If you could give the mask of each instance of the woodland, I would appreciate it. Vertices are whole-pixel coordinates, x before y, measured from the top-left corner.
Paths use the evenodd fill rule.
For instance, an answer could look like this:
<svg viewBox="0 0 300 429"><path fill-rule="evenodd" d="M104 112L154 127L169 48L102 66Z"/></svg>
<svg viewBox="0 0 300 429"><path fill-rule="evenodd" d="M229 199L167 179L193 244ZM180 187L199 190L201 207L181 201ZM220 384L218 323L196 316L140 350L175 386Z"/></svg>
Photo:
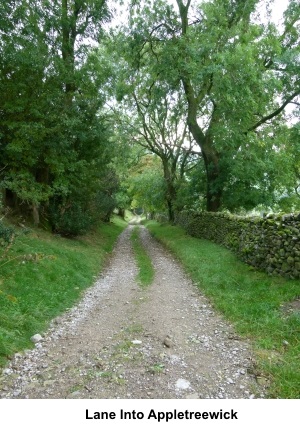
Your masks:
<svg viewBox="0 0 300 429"><path fill-rule="evenodd" d="M141 210L152 218L159 214L173 223L177 212L184 210L241 213L266 211L289 212L300 210L300 5L298 1L290 0L279 23L272 20L273 1L245 0L108 1L104 0L4 0L0 5L0 165L1 211L32 219L34 224L66 236L74 236L88 232L98 219L108 221L114 209L124 216L125 209ZM2 238L10 236L7 228L0 222Z"/></svg>

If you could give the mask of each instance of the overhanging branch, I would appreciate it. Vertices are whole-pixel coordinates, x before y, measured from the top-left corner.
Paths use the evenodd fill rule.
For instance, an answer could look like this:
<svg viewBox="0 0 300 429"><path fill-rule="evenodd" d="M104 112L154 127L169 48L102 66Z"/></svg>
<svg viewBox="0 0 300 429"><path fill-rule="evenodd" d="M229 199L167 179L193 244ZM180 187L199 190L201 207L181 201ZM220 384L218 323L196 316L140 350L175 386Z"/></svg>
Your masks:
<svg viewBox="0 0 300 429"><path fill-rule="evenodd" d="M294 98L300 94L300 89L295 92L289 97L287 99L280 107L270 114L262 118L255 124L248 129L247 132L253 131L260 126L265 123L269 120L277 116L284 110L286 106L292 102Z"/></svg>

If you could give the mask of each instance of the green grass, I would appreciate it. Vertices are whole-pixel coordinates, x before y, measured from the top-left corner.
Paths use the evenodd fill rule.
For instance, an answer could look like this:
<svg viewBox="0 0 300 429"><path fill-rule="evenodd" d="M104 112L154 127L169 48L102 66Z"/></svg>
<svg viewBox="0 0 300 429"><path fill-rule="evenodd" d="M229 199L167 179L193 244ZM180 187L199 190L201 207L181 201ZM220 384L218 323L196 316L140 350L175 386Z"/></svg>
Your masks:
<svg viewBox="0 0 300 429"><path fill-rule="evenodd" d="M154 275L154 269L151 260L149 256L146 252L141 242L140 237L140 227L135 227L131 235L131 239L134 252L138 268L137 281L141 287L146 287L150 285L153 281Z"/></svg>
<svg viewBox="0 0 300 429"><path fill-rule="evenodd" d="M239 334L252 340L257 357L258 366L257 370L268 376L271 381L269 393L270 397L283 398L300 398L300 311L288 312L283 311L284 304L300 296L300 282L279 277L271 277L264 273L257 271L240 261L228 250L211 242L188 236L181 228L167 225L161 226L154 222L149 222L147 226L152 234L176 255L199 288L208 296L216 309L224 314L226 318L234 324Z"/></svg>
<svg viewBox="0 0 300 429"><path fill-rule="evenodd" d="M19 235L14 244L0 260L0 366L4 365L9 357L16 352L33 346L29 338L36 333L41 333L47 328L49 321L77 302L83 290L90 286L103 267L104 263L112 249L117 237L127 224L116 217L113 223L102 224L92 233L82 238L76 239L66 239L41 230L32 230L28 235Z"/></svg>

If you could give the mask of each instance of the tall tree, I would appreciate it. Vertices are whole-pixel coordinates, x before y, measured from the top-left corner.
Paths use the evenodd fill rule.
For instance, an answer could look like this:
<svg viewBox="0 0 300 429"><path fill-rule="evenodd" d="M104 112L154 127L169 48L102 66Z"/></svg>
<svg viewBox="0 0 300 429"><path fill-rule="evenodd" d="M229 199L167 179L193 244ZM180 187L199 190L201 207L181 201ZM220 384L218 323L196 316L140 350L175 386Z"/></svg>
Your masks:
<svg viewBox="0 0 300 429"><path fill-rule="evenodd" d="M90 206L90 201L100 187L105 185L104 175L109 173L108 164L113 152L108 150L109 138L108 126L103 113L103 107L105 99L102 89L109 77L110 72L105 61L89 47L92 38L95 43L100 42L103 31L103 24L110 17L105 0L53 0L35 3L23 0L0 5L7 16L0 35L0 46L2 57L0 76L1 99L0 104L0 144L1 158L0 176L5 193L7 202L19 207L23 212L26 207L33 211L35 222L39 223L39 215L42 210L49 212L49 205L57 208L61 216L75 204L75 200L84 207Z"/></svg>
<svg viewBox="0 0 300 429"><path fill-rule="evenodd" d="M186 171L189 167L190 159L193 155L194 142L187 128L185 113L185 99L182 91L172 90L168 84L164 84L160 81L155 69L151 68L152 56L147 54L148 46L140 46L133 43L121 32L113 39L114 59L118 67L117 99L120 107L116 109L116 123L119 122L122 135L127 134L127 139L132 141L139 145L147 151L153 153L161 160L165 186L165 198L169 220L174 221L177 202L177 193ZM136 49L141 48L140 52L131 52ZM138 61L140 65L136 66Z"/></svg>
<svg viewBox="0 0 300 429"><path fill-rule="evenodd" d="M125 109L130 108L130 113L125 116L124 114L120 123L122 129L122 133L126 133L128 139L129 139L146 150L156 155L161 161L164 180L165 198L169 219L172 223L175 218L175 212L177 208L177 193L184 178L185 173L190 166L190 162L193 151L193 141L188 133L186 124L182 121L180 93L173 94L165 92L160 88L156 86L154 81L148 82L143 78L139 82L135 81L133 91L128 94L125 103Z"/></svg>
<svg viewBox="0 0 300 429"><path fill-rule="evenodd" d="M158 0L152 2L152 7L146 7L132 15L131 26L131 38L137 69L143 65L143 60L138 60L145 51L152 57L152 70L155 69L158 81L165 85L166 81L172 88L182 88L185 94L187 103L187 123L190 131L200 148L205 163L207 188L206 194L207 210L216 211L222 207L224 189L233 180L233 168L240 158L246 160L246 154L251 146L251 152L260 147L261 137L260 133L264 126L282 119L287 105L297 100L300 92L299 69L299 3L291 0L285 15L284 28L281 32L271 22L265 23L254 21L254 14L260 1L218 0L202 3L190 0L176 0L178 11ZM251 165L254 174L257 165L253 158ZM244 157L238 156L242 152Z"/></svg>

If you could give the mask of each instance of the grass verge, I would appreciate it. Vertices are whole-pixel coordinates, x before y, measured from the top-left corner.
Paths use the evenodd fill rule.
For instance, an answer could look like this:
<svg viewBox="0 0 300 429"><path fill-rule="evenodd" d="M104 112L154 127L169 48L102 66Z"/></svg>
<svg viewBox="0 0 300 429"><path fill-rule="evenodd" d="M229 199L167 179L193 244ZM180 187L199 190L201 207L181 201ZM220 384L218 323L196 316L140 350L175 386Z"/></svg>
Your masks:
<svg viewBox="0 0 300 429"><path fill-rule="evenodd" d="M28 234L18 236L13 246L0 259L0 366L3 366L12 354L23 349L33 347L29 337L36 333L42 333L47 327L49 321L76 303L80 297L82 291L91 285L101 270L108 255L111 251L118 236L127 224L120 219L115 217L113 223L102 224L92 233L84 237L76 239L67 239L39 230L33 230Z"/></svg>
<svg viewBox="0 0 300 429"><path fill-rule="evenodd" d="M193 280L210 299L216 309L224 314L226 318L232 322L239 334L252 340L257 358L257 370L271 381L269 392L270 397L277 398L300 398L300 311L286 311L289 307L288 303L300 296L300 282L279 277L271 277L241 262L228 250L211 242L187 236L182 228L149 222L147 226L152 234L177 256Z"/></svg>
<svg viewBox="0 0 300 429"><path fill-rule="evenodd" d="M146 287L150 285L153 281L154 275L154 269L150 258L144 248L141 242L140 237L140 227L135 227L131 235L131 239L133 248L138 268L137 281L141 287Z"/></svg>

